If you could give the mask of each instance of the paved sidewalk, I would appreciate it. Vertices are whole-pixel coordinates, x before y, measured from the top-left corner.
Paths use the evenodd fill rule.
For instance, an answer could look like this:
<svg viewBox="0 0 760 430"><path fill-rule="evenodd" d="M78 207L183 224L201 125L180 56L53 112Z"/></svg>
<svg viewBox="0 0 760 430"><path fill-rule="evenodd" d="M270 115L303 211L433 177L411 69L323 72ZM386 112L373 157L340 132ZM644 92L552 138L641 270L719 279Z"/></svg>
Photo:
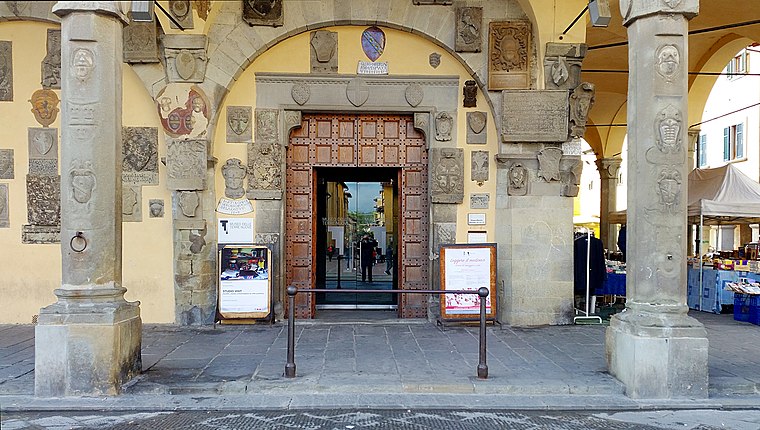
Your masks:
<svg viewBox="0 0 760 430"><path fill-rule="evenodd" d="M33 397L33 325L0 326L0 405L6 410L73 408L125 408L129 409L254 407L274 408L354 406L377 407L490 407L536 409L638 409L644 407L750 407L760 405L760 327L733 321L732 316L691 312L707 326L709 341L710 399L701 401L640 402L626 398L621 384L606 372L603 326L563 326L534 328L488 327L488 381L475 378L478 359L478 327L449 327L442 329L425 321L378 321L370 323L345 323L297 322L296 379L285 378L287 326L223 326L195 328L145 324L143 334L143 374L125 387L123 396L107 399L37 399Z"/></svg>

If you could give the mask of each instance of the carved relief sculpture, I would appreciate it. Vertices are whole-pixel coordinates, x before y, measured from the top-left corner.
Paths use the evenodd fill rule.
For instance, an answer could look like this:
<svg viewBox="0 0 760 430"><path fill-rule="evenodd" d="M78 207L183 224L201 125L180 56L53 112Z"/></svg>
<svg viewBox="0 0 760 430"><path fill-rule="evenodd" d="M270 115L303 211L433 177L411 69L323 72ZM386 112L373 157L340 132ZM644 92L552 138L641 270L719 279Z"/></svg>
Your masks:
<svg viewBox="0 0 760 430"><path fill-rule="evenodd" d="M279 142L278 137L278 111L273 109L256 109L256 128L255 132L256 136L256 142Z"/></svg>
<svg viewBox="0 0 760 430"><path fill-rule="evenodd" d="M190 0L169 0L169 12L172 16L179 24L184 29L193 29L194 25L192 7ZM171 28L179 28L176 23L170 21Z"/></svg>
<svg viewBox="0 0 760 430"><path fill-rule="evenodd" d="M128 63L150 63L159 62L158 53L156 21L146 22L137 22L132 19L130 13L130 18L129 25L125 26L123 32L123 51L124 61Z"/></svg>
<svg viewBox="0 0 760 430"><path fill-rule="evenodd" d="M45 226L60 226L60 176L55 176L27 175L26 179L27 191L27 201L28 221L30 225Z"/></svg>
<svg viewBox="0 0 760 430"><path fill-rule="evenodd" d="M489 179L489 151L471 151L471 180L477 182L480 186Z"/></svg>
<svg viewBox="0 0 760 430"><path fill-rule="evenodd" d="M559 164L562 153L562 149L554 147L550 147L539 151L537 156L539 164L539 168L537 176L548 182L560 180Z"/></svg>
<svg viewBox="0 0 760 430"><path fill-rule="evenodd" d="M13 78L12 55L12 41L0 41L0 101L13 101Z"/></svg>
<svg viewBox="0 0 760 430"><path fill-rule="evenodd" d="M293 85L291 89L291 95L294 101L299 105L304 105L309 99L311 95L311 91L309 85L303 82L298 82Z"/></svg>
<svg viewBox="0 0 760 430"><path fill-rule="evenodd" d="M467 112L466 116L467 120L467 144L487 144L487 133L486 129L487 121L487 114L484 112L477 111L475 112Z"/></svg>
<svg viewBox="0 0 760 430"><path fill-rule="evenodd" d="M283 26L283 11L282 0L243 0L243 20L252 26L256 25L267 26Z"/></svg>
<svg viewBox="0 0 760 430"><path fill-rule="evenodd" d="M436 131L435 139L438 141L450 141L453 128L453 118L451 114L447 112L441 112L436 115L435 120L435 133Z"/></svg>
<svg viewBox="0 0 760 430"><path fill-rule="evenodd" d="M414 128L420 131L426 135L429 135L430 114L426 112L418 112L414 114Z"/></svg>
<svg viewBox="0 0 760 430"><path fill-rule="evenodd" d="M33 128L28 128L29 174L48 175L58 175L58 136L56 128Z"/></svg>
<svg viewBox="0 0 760 430"><path fill-rule="evenodd" d="M463 90L463 94L464 98L463 103L463 107L468 108L477 107L477 91L478 89L476 81L472 80L466 80Z"/></svg>
<svg viewBox="0 0 760 430"><path fill-rule="evenodd" d="M264 143L266 142L257 142L249 145L248 160L248 170L249 168L247 197L250 199L282 199L282 148L278 142Z"/></svg>
<svg viewBox="0 0 760 430"><path fill-rule="evenodd" d="M32 105L32 111L38 123L40 123L43 127L47 127L55 121L59 110L58 106L59 100L56 93L49 89L41 89L35 91L29 101Z"/></svg>
<svg viewBox="0 0 760 430"><path fill-rule="evenodd" d="M519 163L515 163L510 168L508 174L509 177L508 194L514 196L524 196L527 194L528 188L529 173L526 167Z"/></svg>
<svg viewBox="0 0 760 430"><path fill-rule="evenodd" d="M311 54L310 58L311 70L312 73L338 73L338 33L325 30L318 30L311 33L310 46L310 50Z"/></svg>
<svg viewBox="0 0 760 430"><path fill-rule="evenodd" d="M195 0L194 2L196 11L198 15L202 20L207 21L208 19L208 14L211 9L211 0Z"/></svg>
<svg viewBox="0 0 760 430"><path fill-rule="evenodd" d="M41 84L44 89L61 89L61 79L61 30L47 29L47 53L42 61L41 68Z"/></svg>
<svg viewBox="0 0 760 430"><path fill-rule="evenodd" d="M8 184L0 184L0 228L10 228L9 215L9 211L8 188Z"/></svg>
<svg viewBox="0 0 760 430"><path fill-rule="evenodd" d="M431 67L436 68L440 65L441 58L441 54L437 53L438 52L434 52L429 55L429 63Z"/></svg>
<svg viewBox="0 0 760 430"><path fill-rule="evenodd" d="M667 82L672 82L673 80L678 74L680 67L680 55L678 49L675 45L663 45L656 51L657 59L656 70L661 77Z"/></svg>
<svg viewBox="0 0 760 430"><path fill-rule="evenodd" d="M346 88L346 95L348 99L354 106L359 107L363 105L368 100L369 96L369 87L364 79L356 77L350 80Z"/></svg>
<svg viewBox="0 0 760 430"><path fill-rule="evenodd" d="M69 199L75 203L72 209L75 213L86 214L91 211L91 207L90 203L93 196L97 189L97 180L92 167L92 163L88 161L73 160L69 171L71 188L68 192Z"/></svg>
<svg viewBox="0 0 760 430"><path fill-rule="evenodd" d="M196 212L200 204L200 201L198 193L194 191L182 191L178 193L178 197L179 207L183 216L190 218L196 216Z"/></svg>
<svg viewBox="0 0 760 430"><path fill-rule="evenodd" d="M678 109L671 105L669 105L658 113L655 128L655 143L657 148L663 153L676 153L682 149L681 133L682 125L682 116Z"/></svg>
<svg viewBox="0 0 760 430"><path fill-rule="evenodd" d="M593 83L583 82L572 93L569 99L570 109L569 114L570 136L575 137L583 137L585 133L587 120L589 112L595 101L595 87Z"/></svg>
<svg viewBox="0 0 760 430"><path fill-rule="evenodd" d="M175 86L166 88L159 92L156 98L158 111L164 131L171 137L182 137L197 138L206 136L210 115L208 99L200 88L194 85L188 89Z"/></svg>
<svg viewBox="0 0 760 430"><path fill-rule="evenodd" d="M157 128L151 127L123 127L122 132L122 184L133 186L148 185L158 185L158 137Z"/></svg>
<svg viewBox="0 0 760 430"><path fill-rule="evenodd" d="M575 43L567 43L547 42L543 66L544 66L545 81L546 89L556 89L571 90L580 85L580 78L582 62L587 52L587 48L585 44Z"/></svg>
<svg viewBox="0 0 760 430"><path fill-rule="evenodd" d="M247 174L247 169L238 158L233 158L227 160L222 168L222 175L225 181L225 196L229 198L236 199L242 198L245 194L244 185L244 179Z"/></svg>
<svg viewBox="0 0 760 430"><path fill-rule="evenodd" d="M164 199L149 199L149 218L160 218L164 216Z"/></svg>
<svg viewBox="0 0 760 430"><path fill-rule="evenodd" d="M680 198L682 183L682 178L680 173L676 168L666 167L659 173L657 180L657 193L663 211L672 214L676 214L678 209Z"/></svg>
<svg viewBox="0 0 760 430"><path fill-rule="evenodd" d="M530 78L530 61L532 49L531 26L528 21L507 21L503 22L490 22L489 27L489 52L488 56L489 80L489 90L514 89L529 88Z"/></svg>
<svg viewBox="0 0 760 430"><path fill-rule="evenodd" d="M456 9L456 29L455 52L481 52L481 33L483 9L480 7L460 7Z"/></svg>
<svg viewBox="0 0 760 430"><path fill-rule="evenodd" d="M415 107L421 103L424 98L424 90L421 85L417 83L413 83L408 85L405 91L405 97L410 106Z"/></svg>
<svg viewBox="0 0 760 430"><path fill-rule="evenodd" d="M431 199L432 203L462 203L464 196L464 162L463 149L455 148L436 148L431 150L432 156L432 160L430 164L432 168Z"/></svg>
<svg viewBox="0 0 760 430"><path fill-rule="evenodd" d="M249 106L228 106L226 111L227 115L227 121L226 134L227 142L232 143L247 143L252 141L252 108Z"/></svg>
<svg viewBox="0 0 760 430"><path fill-rule="evenodd" d="M184 35L164 35L163 38L164 51L166 63L167 80L171 83L176 82L190 82L195 83L204 82L206 67L208 59L206 54L207 44L207 36L203 35Z"/></svg>
<svg viewBox="0 0 760 430"><path fill-rule="evenodd" d="M0 149L0 179L14 179L15 176L14 171L14 149Z"/></svg>
<svg viewBox="0 0 760 430"><path fill-rule="evenodd" d="M142 209L141 211L142 204L141 187L139 186L134 187L130 186L123 186L122 193L122 222L142 222Z"/></svg>
<svg viewBox="0 0 760 430"><path fill-rule="evenodd" d="M579 192L579 186L583 167L583 163L580 156L568 156L568 154L564 154L560 162L560 173L562 185L561 195L567 197L576 197Z"/></svg>
<svg viewBox="0 0 760 430"><path fill-rule="evenodd" d="M207 159L207 142L204 140L168 140L167 145L167 155L166 159L167 175L167 188L171 190L201 190L205 189L205 182Z"/></svg>

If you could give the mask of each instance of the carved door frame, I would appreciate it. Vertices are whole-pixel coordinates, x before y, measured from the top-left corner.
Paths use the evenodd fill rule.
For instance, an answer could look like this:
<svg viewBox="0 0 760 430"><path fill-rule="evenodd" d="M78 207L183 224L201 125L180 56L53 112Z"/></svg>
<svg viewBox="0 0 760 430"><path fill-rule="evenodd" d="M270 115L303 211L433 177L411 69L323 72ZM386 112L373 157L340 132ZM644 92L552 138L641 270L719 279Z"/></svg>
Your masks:
<svg viewBox="0 0 760 430"><path fill-rule="evenodd" d="M286 159L285 246L286 284L305 289L315 286L317 218L315 201L317 180L316 167L389 167L398 169L399 215L398 253L399 289L426 289L429 285L429 262L427 258L429 224L428 219L429 214L427 180L428 160L426 138L415 128L413 115L393 114L388 115L368 114L312 113L301 117L301 127L291 130ZM398 316L408 318L422 318L427 316L427 302L422 295L402 295L399 301ZM316 312L313 294L303 294L296 297L296 315L300 318L312 318Z"/></svg>

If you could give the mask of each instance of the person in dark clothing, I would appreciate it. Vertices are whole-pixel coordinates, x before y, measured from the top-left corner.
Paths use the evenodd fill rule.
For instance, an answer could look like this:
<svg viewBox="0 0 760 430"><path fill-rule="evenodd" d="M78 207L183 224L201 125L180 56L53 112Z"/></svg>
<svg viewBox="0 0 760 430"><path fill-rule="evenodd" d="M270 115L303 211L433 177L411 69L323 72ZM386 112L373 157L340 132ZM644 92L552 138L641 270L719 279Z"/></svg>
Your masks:
<svg viewBox="0 0 760 430"><path fill-rule="evenodd" d="M394 251L393 247L391 243L389 243L387 247L385 256L386 268L385 272L386 274L390 274L391 269L393 269L394 264Z"/></svg>
<svg viewBox="0 0 760 430"><path fill-rule="evenodd" d="M362 272L362 282L366 282L367 278L372 282L372 270L374 261L373 252L378 244L375 240L369 237L369 235L364 235L360 243L360 260Z"/></svg>
<svg viewBox="0 0 760 430"><path fill-rule="evenodd" d="M623 260L625 263L626 259L626 241L627 229L626 225L623 225L620 230L619 233L617 243L618 247L622 253L623 255Z"/></svg>
<svg viewBox="0 0 760 430"><path fill-rule="evenodd" d="M574 288L575 294L585 297L586 293L586 282L588 276L590 295L594 295L596 289L601 288L607 277L604 253L604 248L601 240L589 234L584 233L575 236L574 245ZM589 263L587 272L587 258ZM589 238L591 242L589 246Z"/></svg>

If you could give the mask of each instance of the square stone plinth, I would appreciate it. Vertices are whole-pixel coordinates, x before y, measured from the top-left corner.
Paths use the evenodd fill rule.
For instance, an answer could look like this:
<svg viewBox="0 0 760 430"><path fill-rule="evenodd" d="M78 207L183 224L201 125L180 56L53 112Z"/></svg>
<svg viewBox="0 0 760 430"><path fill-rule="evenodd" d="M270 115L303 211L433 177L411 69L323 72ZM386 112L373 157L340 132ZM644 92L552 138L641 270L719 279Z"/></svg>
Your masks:
<svg viewBox="0 0 760 430"><path fill-rule="evenodd" d="M606 333L606 351L609 371L626 386L626 393L629 397L643 399L708 398L708 341L704 327L698 321L685 315L677 316L664 316L660 315L650 318L634 315L627 311L613 317Z"/></svg>
<svg viewBox="0 0 760 430"><path fill-rule="evenodd" d="M113 311L95 312L87 315L80 313L71 314L56 313L51 315L41 312L39 322L35 329L35 395L43 397L90 396L107 396L119 394L122 384L139 374L141 367L141 321L138 307L125 303Z"/></svg>

